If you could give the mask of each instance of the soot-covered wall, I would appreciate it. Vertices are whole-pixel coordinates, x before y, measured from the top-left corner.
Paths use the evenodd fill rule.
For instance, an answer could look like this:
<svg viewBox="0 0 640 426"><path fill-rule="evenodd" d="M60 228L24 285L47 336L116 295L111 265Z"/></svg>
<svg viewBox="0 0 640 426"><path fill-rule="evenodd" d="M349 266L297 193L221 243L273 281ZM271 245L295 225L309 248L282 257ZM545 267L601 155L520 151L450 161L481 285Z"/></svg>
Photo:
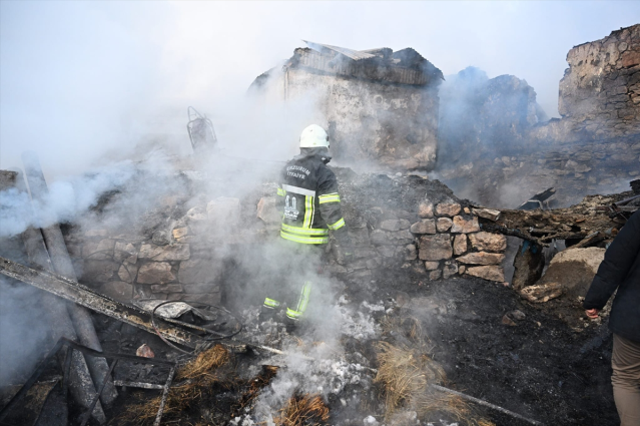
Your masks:
<svg viewBox="0 0 640 426"><path fill-rule="evenodd" d="M332 152L337 161L367 163L399 169L431 169L435 166L437 146L438 104L437 88L443 78L441 72L411 48L392 53L391 49L379 49L374 57L356 61L330 50L318 51L300 48L295 50L294 55L282 68L274 69L257 78L250 91L274 102L297 100L307 98L313 103L310 107L322 126L326 126L332 139Z"/></svg>

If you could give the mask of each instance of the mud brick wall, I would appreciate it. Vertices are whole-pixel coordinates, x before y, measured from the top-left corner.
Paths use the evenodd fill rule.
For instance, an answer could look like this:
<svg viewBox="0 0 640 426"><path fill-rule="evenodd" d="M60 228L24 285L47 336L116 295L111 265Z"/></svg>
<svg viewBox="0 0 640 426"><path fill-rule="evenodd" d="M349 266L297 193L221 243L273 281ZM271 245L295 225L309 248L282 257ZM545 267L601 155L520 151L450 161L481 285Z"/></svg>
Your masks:
<svg viewBox="0 0 640 426"><path fill-rule="evenodd" d="M570 50L567 56L569 67L560 83L559 113L573 124L573 130L584 131L600 136L613 137L640 133L640 24L612 32L609 36L599 40L577 46Z"/></svg>

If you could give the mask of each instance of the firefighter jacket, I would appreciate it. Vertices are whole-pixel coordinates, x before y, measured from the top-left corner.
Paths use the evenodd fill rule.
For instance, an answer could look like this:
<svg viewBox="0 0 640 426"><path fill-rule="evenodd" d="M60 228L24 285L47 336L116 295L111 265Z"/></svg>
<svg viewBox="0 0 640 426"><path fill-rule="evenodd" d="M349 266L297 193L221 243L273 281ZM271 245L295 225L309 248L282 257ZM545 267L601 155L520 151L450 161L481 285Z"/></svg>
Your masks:
<svg viewBox="0 0 640 426"><path fill-rule="evenodd" d="M316 150L305 150L300 154L289 161L282 171L281 182L278 189L279 208L282 213L281 238L303 244L327 244L329 240L329 230L333 231L335 236L339 241L348 238L341 209L337 180L333 171L326 166L327 158Z"/></svg>

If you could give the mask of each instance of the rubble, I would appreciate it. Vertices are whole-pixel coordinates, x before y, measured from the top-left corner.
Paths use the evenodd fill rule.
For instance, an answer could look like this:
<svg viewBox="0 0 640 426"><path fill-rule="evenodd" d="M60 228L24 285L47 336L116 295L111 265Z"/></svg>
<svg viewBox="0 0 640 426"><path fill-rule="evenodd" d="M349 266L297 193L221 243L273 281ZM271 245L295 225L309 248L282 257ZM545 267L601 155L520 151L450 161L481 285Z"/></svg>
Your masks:
<svg viewBox="0 0 640 426"><path fill-rule="evenodd" d="M629 197L623 196L587 198L584 203L569 209L528 211L487 209L459 199L440 182L413 175L358 174L338 168L337 174L349 173L350 179L342 179L341 194L345 216L354 244L356 260L352 265L339 265L332 257L328 267L338 282L349 282L353 292L373 290L377 295L394 285L399 277L411 277L410 290L419 292L439 283L483 282L484 290L499 288L516 293L501 285L510 280L506 272L511 241L504 234L519 234L532 247L541 247L560 235L584 235L583 241L597 231L606 237L602 240L589 239L583 244L606 244L615 234L610 228L621 225L622 216L610 217L606 207ZM114 317L155 333L153 321L139 309L119 311L124 306L97 294L118 294L129 302L175 300L229 304L238 296L247 304L241 287L247 279L241 263L228 267L228 256L252 258L252 250L267 244L269 235L277 235L279 220L265 221L273 202L272 185L266 185L246 198L227 201L200 198L196 206L182 206L179 199L149 215L154 223L169 224L168 235L173 237L175 229L181 229L180 241L170 241L165 245L155 244L152 239L158 227L149 226L148 231L123 233L121 229L68 227L65 238L72 249L74 264L83 268L82 285L72 291L82 291L82 299L107 303L111 310L97 310L108 315L120 313ZM366 356L317 357L306 348L301 355L295 348L291 354L284 344L293 338L279 322L256 323L257 313L243 313L246 328L240 340L223 342L237 354L241 351L277 357L268 362L284 366L293 353L310 362L320 362L320 371L327 371L328 362L340 372L331 384L338 395L352 395L351 386L364 386L373 374L365 375L355 364L365 365ZM388 307L363 304L352 312L345 309L341 316L341 333L364 343L376 340L382 323L359 314L389 315ZM241 206L242 222L253 238L235 235L211 238L211 234L193 229L209 229L213 223L230 219L234 215L223 214L221 205L230 206L232 211ZM568 296L569 292L559 291L558 298L546 288L544 292L531 281L518 286L512 286L537 305L544 306ZM202 338L185 332L183 324L155 318L155 326L161 328L165 337L178 333L184 337L171 340L197 348ZM504 312L510 312L505 318L525 329L531 310L524 318L512 312L526 308L512 305L491 321L501 325ZM454 305L440 304L436 311L430 311L429 320L439 324L438 315L458 313ZM39 285L59 282L59 277L48 275ZM116 383L146 383L131 377ZM157 383L147 383L150 391L160 391ZM135 287L145 288L146 293L133 293ZM134 342L130 349L135 352L142 342ZM33 272L23 268L23 279ZM155 346L151 351L158 357L160 353ZM386 271L396 275L386 279ZM105 257L92 259L98 252ZM368 360L365 368L374 368Z"/></svg>
<svg viewBox="0 0 640 426"><path fill-rule="evenodd" d="M522 288L521 292L528 300L535 303L540 302L545 302L566 293L571 298L585 295L595 275L600 264L603 260L605 249L596 247L584 248L577 248L571 247L557 254L551 261L544 275L534 286Z"/></svg>

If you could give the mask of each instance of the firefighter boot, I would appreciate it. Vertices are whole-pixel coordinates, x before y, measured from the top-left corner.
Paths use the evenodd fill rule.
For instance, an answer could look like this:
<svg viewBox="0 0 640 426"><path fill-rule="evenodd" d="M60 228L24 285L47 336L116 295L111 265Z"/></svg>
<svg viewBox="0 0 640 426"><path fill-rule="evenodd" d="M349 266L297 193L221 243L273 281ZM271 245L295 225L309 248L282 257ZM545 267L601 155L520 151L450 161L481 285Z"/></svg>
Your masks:
<svg viewBox="0 0 640 426"><path fill-rule="evenodd" d="M260 323L268 320L274 317L277 313L281 307L281 303L273 299L267 297L264 301L258 318Z"/></svg>
<svg viewBox="0 0 640 426"><path fill-rule="evenodd" d="M297 306L296 304L295 309L287 307L286 311L287 325L287 330L291 331L295 328L297 324L303 317L308 305L311 291L311 283L307 281L303 284L298 301Z"/></svg>

